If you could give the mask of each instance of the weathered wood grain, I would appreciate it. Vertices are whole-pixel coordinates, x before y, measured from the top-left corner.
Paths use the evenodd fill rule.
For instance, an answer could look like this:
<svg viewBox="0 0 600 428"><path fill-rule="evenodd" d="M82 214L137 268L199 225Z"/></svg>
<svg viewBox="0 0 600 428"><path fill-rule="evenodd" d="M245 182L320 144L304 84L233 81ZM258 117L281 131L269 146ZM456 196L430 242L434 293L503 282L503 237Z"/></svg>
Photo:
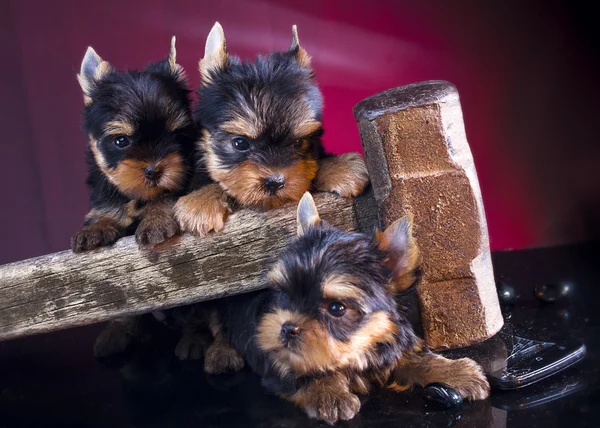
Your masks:
<svg viewBox="0 0 600 428"><path fill-rule="evenodd" d="M140 251L132 237L121 239L115 246L82 254L66 251L0 266L0 340L103 321L127 314L132 315L250 291L261 288L260 278L281 249L295 234L295 206L294 204L268 212L245 210L234 213L230 218L224 231L202 239L187 235L151 251ZM344 230L372 231L375 225L377 213L374 197L370 192L355 202L327 194L316 195L315 200L322 218Z"/></svg>

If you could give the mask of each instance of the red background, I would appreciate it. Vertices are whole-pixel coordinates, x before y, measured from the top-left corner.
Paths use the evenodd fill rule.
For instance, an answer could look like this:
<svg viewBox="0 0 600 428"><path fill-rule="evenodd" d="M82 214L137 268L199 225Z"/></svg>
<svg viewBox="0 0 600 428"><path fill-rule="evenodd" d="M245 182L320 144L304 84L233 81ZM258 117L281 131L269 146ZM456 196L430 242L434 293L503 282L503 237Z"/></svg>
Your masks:
<svg viewBox="0 0 600 428"><path fill-rule="evenodd" d="M69 237L80 227L88 207L84 155L86 140L79 128L82 97L75 76L88 44L116 67L137 68L166 56L171 34L177 35L178 62L184 66L194 86L198 84L197 61L202 56L205 39L214 21L219 20L225 29L229 50L249 59L260 52L289 47L292 24L298 24L301 43L311 56L325 99L326 148L337 153L360 150L359 136L351 109L356 102L381 90L422 80L441 79L455 83L461 96L467 132L479 175L493 249L518 248L599 238L600 152L596 131L599 111L595 78L598 74L597 47L593 44L595 28L591 7L584 3L506 0L501 2L367 1L246 1L154 0L81 2L65 1L0 0L0 50L3 60L0 69L0 181L3 195L0 206L0 263L68 248Z"/></svg>

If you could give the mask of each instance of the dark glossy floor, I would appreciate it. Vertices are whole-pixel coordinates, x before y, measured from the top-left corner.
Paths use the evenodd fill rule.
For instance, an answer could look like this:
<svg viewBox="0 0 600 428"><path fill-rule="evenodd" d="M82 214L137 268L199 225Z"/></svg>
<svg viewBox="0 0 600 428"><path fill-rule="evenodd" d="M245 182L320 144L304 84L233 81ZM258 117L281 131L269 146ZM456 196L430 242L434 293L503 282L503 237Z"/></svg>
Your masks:
<svg viewBox="0 0 600 428"><path fill-rule="evenodd" d="M323 425L307 419L301 411L262 390L256 377L250 373L240 373L233 377L211 378L205 376L199 363L180 363L172 355L174 337L159 334L153 342L129 356L107 363L96 362L91 355L92 344L102 326L91 326L52 334L16 340L0 344L0 428L30 426L53 427L303 427ZM338 425L354 427L495 427L600 427L599 351L600 347L600 267L598 261L600 244L548 249L497 253L493 257L498 279L513 286L519 295L518 304L504 309L510 325L523 335L542 337L548 333L582 340L589 349L584 360L561 373L524 389L505 392L496 391L484 402L468 403L459 411L425 413L418 393L377 393L365 400L360 414L353 420ZM534 285L568 280L574 287L572 296L552 304L543 304L533 296Z"/></svg>

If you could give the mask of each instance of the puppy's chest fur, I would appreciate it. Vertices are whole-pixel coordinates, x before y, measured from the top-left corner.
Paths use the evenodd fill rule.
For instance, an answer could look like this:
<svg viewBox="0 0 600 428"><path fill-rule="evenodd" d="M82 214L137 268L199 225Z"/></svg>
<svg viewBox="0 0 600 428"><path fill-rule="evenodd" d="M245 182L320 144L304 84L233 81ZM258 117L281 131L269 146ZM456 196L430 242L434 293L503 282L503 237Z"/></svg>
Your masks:
<svg viewBox="0 0 600 428"><path fill-rule="evenodd" d="M128 235L133 233L143 218L145 213L144 208L152 201L139 201L127 196L120 191L117 186L111 183L98 166L95 161L91 150L88 151L89 172L87 180L87 184L90 189L90 202L92 213L96 209L102 212L112 212L116 218L123 217L130 219L124 233ZM94 216L89 216L86 220L85 225L95 222Z"/></svg>

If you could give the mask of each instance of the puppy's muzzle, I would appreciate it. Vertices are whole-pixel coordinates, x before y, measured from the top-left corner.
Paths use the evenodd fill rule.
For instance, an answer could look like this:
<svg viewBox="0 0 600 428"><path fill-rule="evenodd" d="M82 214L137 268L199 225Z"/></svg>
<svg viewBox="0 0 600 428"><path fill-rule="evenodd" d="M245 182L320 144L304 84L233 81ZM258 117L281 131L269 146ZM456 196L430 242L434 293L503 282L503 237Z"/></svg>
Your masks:
<svg viewBox="0 0 600 428"><path fill-rule="evenodd" d="M157 166L153 164L150 164L144 168L143 171L144 177L151 181L156 181L161 178L162 173L161 169Z"/></svg>
<svg viewBox="0 0 600 428"><path fill-rule="evenodd" d="M278 175L273 175L268 177L264 179L263 186L266 191L272 195L276 193L284 187L285 183L285 178L280 174Z"/></svg>
<svg viewBox="0 0 600 428"><path fill-rule="evenodd" d="M281 340L283 345L287 347L291 344L295 343L299 338L301 333L301 329L294 324L287 322L282 325L280 333Z"/></svg>

